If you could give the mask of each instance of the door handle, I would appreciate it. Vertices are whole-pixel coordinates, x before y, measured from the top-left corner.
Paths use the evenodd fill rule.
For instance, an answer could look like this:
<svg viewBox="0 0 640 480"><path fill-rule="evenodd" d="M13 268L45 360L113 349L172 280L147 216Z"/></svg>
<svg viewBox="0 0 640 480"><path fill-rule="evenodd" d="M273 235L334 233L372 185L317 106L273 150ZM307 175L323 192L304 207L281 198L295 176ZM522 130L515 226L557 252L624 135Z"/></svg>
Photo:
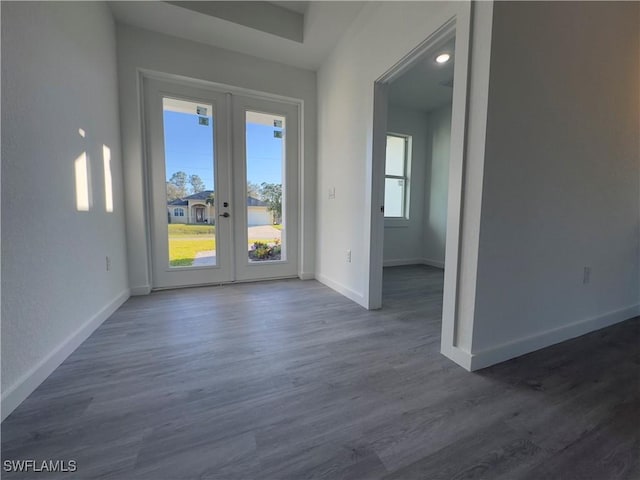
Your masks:
<svg viewBox="0 0 640 480"><path fill-rule="evenodd" d="M230 216L231 215L227 212L223 212L225 213L219 215L222 217L229 218Z"/></svg>

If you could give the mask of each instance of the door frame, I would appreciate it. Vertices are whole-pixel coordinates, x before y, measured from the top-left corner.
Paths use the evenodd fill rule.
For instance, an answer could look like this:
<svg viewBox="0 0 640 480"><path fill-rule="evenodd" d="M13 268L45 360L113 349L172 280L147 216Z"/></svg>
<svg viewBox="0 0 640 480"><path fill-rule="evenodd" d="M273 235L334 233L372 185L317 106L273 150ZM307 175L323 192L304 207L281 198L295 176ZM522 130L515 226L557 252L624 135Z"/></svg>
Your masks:
<svg viewBox="0 0 640 480"><path fill-rule="evenodd" d="M300 266L292 265L292 261L298 262L298 250L300 246L299 203L291 200L299 197L299 164L291 163L286 152L299 150L297 135L288 135L289 125L293 122L299 123L299 111L290 104L237 94L232 97L232 112L233 124L230 130L234 132L232 145L233 155L233 171L237 177L233 179L233 200L237 208L234 209L234 218L241 218L240 222L234 222L234 244L248 244L248 213L246 203L247 159L246 154L246 112L250 111L281 116L286 119L283 149L285 153L285 167L282 172L282 183L283 189L282 206L285 222L281 244L285 253L285 259L266 262L249 262L246 252L241 250L235 251L235 281L256 281L262 279L295 277Z"/></svg>
<svg viewBox="0 0 640 480"><path fill-rule="evenodd" d="M138 107L140 115L142 171L143 183L142 201L144 205L144 217L145 241L147 260L147 274L151 284L150 291L179 288L189 288L190 284L183 287L158 287L153 285L154 263L152 246L153 228L150 195L152 191L152 181L150 173L151 156L149 152L149 135L145 107L145 80L154 80L164 82L168 82L187 87L209 90L213 92L254 98L258 100L277 101L295 106L298 110L298 118L297 177L297 223L298 227L297 244L297 274L293 276L275 277L270 278L293 278L307 279L308 275L305 275L302 271L305 248L303 241L303 234L305 222L305 187L303 182L305 169L304 144L304 134L305 130L304 119L305 108L304 100L256 90L174 74L147 69L137 68L138 98ZM246 280L232 280L228 282L216 282L204 283L196 286L217 285L228 283L241 283L268 280L269 278L257 278ZM228 108L226 121L232 126L232 108ZM232 146L231 127L227 131L227 143ZM232 244L232 258L235 258L235 252Z"/></svg>
<svg viewBox="0 0 640 480"><path fill-rule="evenodd" d="M384 226L384 215L381 211L384 201L384 182L389 84L417 63L432 53L435 48L455 36L453 97L452 104L452 121L448 192L444 284L441 341L441 352L450 358L462 358L457 344L458 294L460 280L461 230L467 119L472 8L452 17L377 79L373 86L373 118L371 147L372 155L370 194L370 219L371 223L369 250L368 305L370 309L382 309Z"/></svg>
<svg viewBox="0 0 640 480"><path fill-rule="evenodd" d="M231 148L227 141L230 126L225 122L215 121L228 116L229 102L228 96L221 92L152 79L146 79L145 84L145 111L154 116L146 118L148 163L148 195L150 200L149 217L149 246L153 260L151 264L153 289L171 288L217 282L227 282L233 278L233 249L231 225L217 223L216 234L216 264L207 266L171 267L167 265L167 252L169 247L166 235L166 218L159 202L166 202L166 159L162 98L174 98L197 104L208 104L212 110L211 114L214 119L212 144L214 148L212 160L215 182L212 187L224 201L230 200L230 190L231 166L229 162L219 162L222 157L229 156ZM197 224L198 205L187 205L187 217Z"/></svg>

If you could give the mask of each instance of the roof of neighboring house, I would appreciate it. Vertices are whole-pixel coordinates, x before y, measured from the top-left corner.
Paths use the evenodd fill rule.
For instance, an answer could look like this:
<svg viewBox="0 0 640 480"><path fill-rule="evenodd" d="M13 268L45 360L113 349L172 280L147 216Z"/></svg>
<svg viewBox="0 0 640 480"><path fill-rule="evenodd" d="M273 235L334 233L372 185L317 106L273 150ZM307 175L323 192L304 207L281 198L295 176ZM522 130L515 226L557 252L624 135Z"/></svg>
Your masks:
<svg viewBox="0 0 640 480"><path fill-rule="evenodd" d="M206 190L185 197L173 200L167 203L170 206L188 206L188 200L205 200L209 198L214 192L211 190ZM247 196L247 206L251 206L258 207L267 206L267 203L265 202L250 196Z"/></svg>
<svg viewBox="0 0 640 480"><path fill-rule="evenodd" d="M188 200L205 200L209 198L214 192L211 190L206 190L204 191L195 193L191 195L186 196L182 198L175 199L167 203L170 206L188 206Z"/></svg>
<svg viewBox="0 0 640 480"><path fill-rule="evenodd" d="M183 200L205 200L215 192L211 190L205 190L185 197L183 197Z"/></svg>
<svg viewBox="0 0 640 480"><path fill-rule="evenodd" d="M267 206L267 203L265 202L250 196L248 197L247 198L247 206Z"/></svg>

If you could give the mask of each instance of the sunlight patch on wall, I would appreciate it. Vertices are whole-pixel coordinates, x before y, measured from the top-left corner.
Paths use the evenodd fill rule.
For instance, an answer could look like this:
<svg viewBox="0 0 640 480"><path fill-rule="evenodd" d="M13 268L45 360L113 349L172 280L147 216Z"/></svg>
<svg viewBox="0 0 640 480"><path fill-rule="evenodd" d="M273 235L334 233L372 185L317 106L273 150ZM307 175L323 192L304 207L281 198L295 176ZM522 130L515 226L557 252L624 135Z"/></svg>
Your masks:
<svg viewBox="0 0 640 480"><path fill-rule="evenodd" d="M90 211L90 195L89 172L87 156L85 151L76 158L74 163L75 171L76 203L76 207L78 211Z"/></svg>
<svg viewBox="0 0 640 480"><path fill-rule="evenodd" d="M107 213L113 213L113 195L112 184L111 161L111 151L109 147L103 144L103 156L104 178L105 200L105 209Z"/></svg>

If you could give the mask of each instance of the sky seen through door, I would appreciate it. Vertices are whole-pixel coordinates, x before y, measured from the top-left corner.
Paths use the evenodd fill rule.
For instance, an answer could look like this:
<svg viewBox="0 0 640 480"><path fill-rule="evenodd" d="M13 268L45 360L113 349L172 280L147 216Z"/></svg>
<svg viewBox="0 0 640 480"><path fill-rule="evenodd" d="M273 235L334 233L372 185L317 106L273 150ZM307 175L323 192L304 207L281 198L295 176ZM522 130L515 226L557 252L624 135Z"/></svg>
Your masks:
<svg viewBox="0 0 640 480"><path fill-rule="evenodd" d="M205 190L214 190L212 163L214 147L210 139L211 131L210 126L198 125L198 115L172 111L164 110L166 178L167 182L175 172L183 171L188 175L198 175L204 183ZM282 129L261 124L247 123L247 144L247 171L249 175L248 181L259 185L264 182L269 183L280 183L282 178L282 138L276 138L273 133ZM216 119L211 119L212 126Z"/></svg>

